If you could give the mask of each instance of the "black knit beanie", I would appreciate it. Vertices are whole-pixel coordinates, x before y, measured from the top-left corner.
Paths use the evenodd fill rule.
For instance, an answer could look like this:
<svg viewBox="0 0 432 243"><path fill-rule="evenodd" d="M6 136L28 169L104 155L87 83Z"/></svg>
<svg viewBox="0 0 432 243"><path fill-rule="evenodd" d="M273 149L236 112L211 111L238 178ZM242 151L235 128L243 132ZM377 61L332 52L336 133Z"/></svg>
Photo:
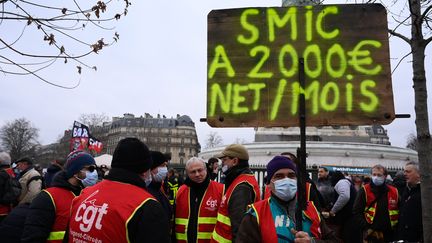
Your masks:
<svg viewBox="0 0 432 243"><path fill-rule="evenodd" d="M153 163L151 167L151 169L153 169L168 161L164 154L158 151L150 151Z"/></svg>
<svg viewBox="0 0 432 243"><path fill-rule="evenodd" d="M115 149L112 160L111 165L112 168L121 168L140 174L146 171L151 167L152 163L150 152L147 146L143 142L136 138L126 138L121 140L120 140Z"/></svg>

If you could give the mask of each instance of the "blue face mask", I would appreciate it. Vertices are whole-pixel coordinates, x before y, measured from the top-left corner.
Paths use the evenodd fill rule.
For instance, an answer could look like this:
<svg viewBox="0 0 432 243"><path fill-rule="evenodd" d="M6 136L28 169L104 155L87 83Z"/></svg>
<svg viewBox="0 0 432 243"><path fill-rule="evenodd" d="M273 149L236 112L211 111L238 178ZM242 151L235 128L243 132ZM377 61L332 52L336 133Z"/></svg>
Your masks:
<svg viewBox="0 0 432 243"><path fill-rule="evenodd" d="M380 186L384 183L385 179L384 177L372 176L372 181L376 186Z"/></svg>
<svg viewBox="0 0 432 243"><path fill-rule="evenodd" d="M161 182L166 178L168 171L167 167L158 167L158 171L157 174L153 175L154 178L153 178L155 182Z"/></svg>
<svg viewBox="0 0 432 243"><path fill-rule="evenodd" d="M274 185L275 189L274 194L280 199L284 201L289 201L295 197L297 190L297 182L295 179L285 178L275 181L274 180Z"/></svg>
<svg viewBox="0 0 432 243"><path fill-rule="evenodd" d="M85 187L91 186L95 185L98 181L98 174L96 170L92 171L94 172L86 171L86 178L85 178L82 180L81 181Z"/></svg>

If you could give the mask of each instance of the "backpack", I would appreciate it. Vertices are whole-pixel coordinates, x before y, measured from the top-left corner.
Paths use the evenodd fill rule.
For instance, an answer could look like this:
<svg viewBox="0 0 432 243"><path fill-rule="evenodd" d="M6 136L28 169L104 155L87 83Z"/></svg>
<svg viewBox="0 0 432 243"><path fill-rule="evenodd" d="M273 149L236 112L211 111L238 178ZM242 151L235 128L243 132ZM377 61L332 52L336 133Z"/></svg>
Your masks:
<svg viewBox="0 0 432 243"><path fill-rule="evenodd" d="M20 195L21 195L21 191L22 189L20 184L19 181L14 178L8 174L8 178L5 182L4 189L4 193L1 199L1 201L5 204L13 204L17 203Z"/></svg>
<svg viewBox="0 0 432 243"><path fill-rule="evenodd" d="M45 189L47 188L45 182L44 178L41 176L34 176L32 177L28 180L26 186L27 184L27 189L29 185L32 181L37 180L41 180L41 190Z"/></svg>

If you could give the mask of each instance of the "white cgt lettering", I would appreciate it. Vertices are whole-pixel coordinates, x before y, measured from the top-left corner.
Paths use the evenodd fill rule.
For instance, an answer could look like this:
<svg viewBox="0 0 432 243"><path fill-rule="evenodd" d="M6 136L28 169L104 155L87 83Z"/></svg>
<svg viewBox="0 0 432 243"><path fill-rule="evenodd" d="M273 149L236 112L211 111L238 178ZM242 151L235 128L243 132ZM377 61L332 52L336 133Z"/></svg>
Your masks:
<svg viewBox="0 0 432 243"><path fill-rule="evenodd" d="M86 200L82 202L82 203L78 208L75 216L75 220L76 222L80 222L79 226L80 230L84 232L88 232L92 229L93 225L94 225L96 229L100 230L102 227L101 221L102 221L103 216L107 214L108 210L108 205L109 204L105 203L101 206L94 205L94 201L91 201L92 205L87 205L88 200Z"/></svg>

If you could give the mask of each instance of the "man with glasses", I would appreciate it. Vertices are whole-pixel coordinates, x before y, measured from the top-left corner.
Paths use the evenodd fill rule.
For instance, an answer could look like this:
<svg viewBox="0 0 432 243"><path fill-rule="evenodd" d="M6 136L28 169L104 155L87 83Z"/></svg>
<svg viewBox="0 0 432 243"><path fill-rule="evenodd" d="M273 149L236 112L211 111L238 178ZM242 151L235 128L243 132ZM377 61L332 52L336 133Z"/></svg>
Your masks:
<svg viewBox="0 0 432 243"><path fill-rule="evenodd" d="M284 156L275 156L267 165L267 183L271 191L270 197L251 205L249 210L242 220L238 233L236 242L245 242L250 243L269 242L273 243L282 242L338 242L340 241L330 229L326 225L312 201L307 201L307 206L303 213L302 227L303 231L296 231L296 226L295 217L297 202L297 189L296 164L288 158Z"/></svg>
<svg viewBox="0 0 432 243"><path fill-rule="evenodd" d="M223 184L211 180L205 164L205 161L197 157L193 157L187 161L185 167L187 175L184 185L181 186L176 197L175 212L175 234L177 242L209 242L216 223L217 214L223 193Z"/></svg>
<svg viewBox="0 0 432 243"><path fill-rule="evenodd" d="M235 238L241 221L248 205L260 200L260 193L258 184L249 167L249 156L245 147L240 144L233 144L226 147L221 153L215 156L221 159L223 164L222 171L226 175L224 182L226 191L219 208L216 225L212 237L212 241L219 242L235 242Z"/></svg>
<svg viewBox="0 0 432 243"><path fill-rule="evenodd" d="M60 241L63 239L69 220L71 204L73 199L80 194L83 187L82 180L86 179L86 173L94 171L96 167L94 158L89 154L83 151L75 151L68 155L65 166L65 170L60 172L55 175L52 181L51 187L43 191L37 195L30 205L30 210L25 222L21 242L41 242Z"/></svg>

